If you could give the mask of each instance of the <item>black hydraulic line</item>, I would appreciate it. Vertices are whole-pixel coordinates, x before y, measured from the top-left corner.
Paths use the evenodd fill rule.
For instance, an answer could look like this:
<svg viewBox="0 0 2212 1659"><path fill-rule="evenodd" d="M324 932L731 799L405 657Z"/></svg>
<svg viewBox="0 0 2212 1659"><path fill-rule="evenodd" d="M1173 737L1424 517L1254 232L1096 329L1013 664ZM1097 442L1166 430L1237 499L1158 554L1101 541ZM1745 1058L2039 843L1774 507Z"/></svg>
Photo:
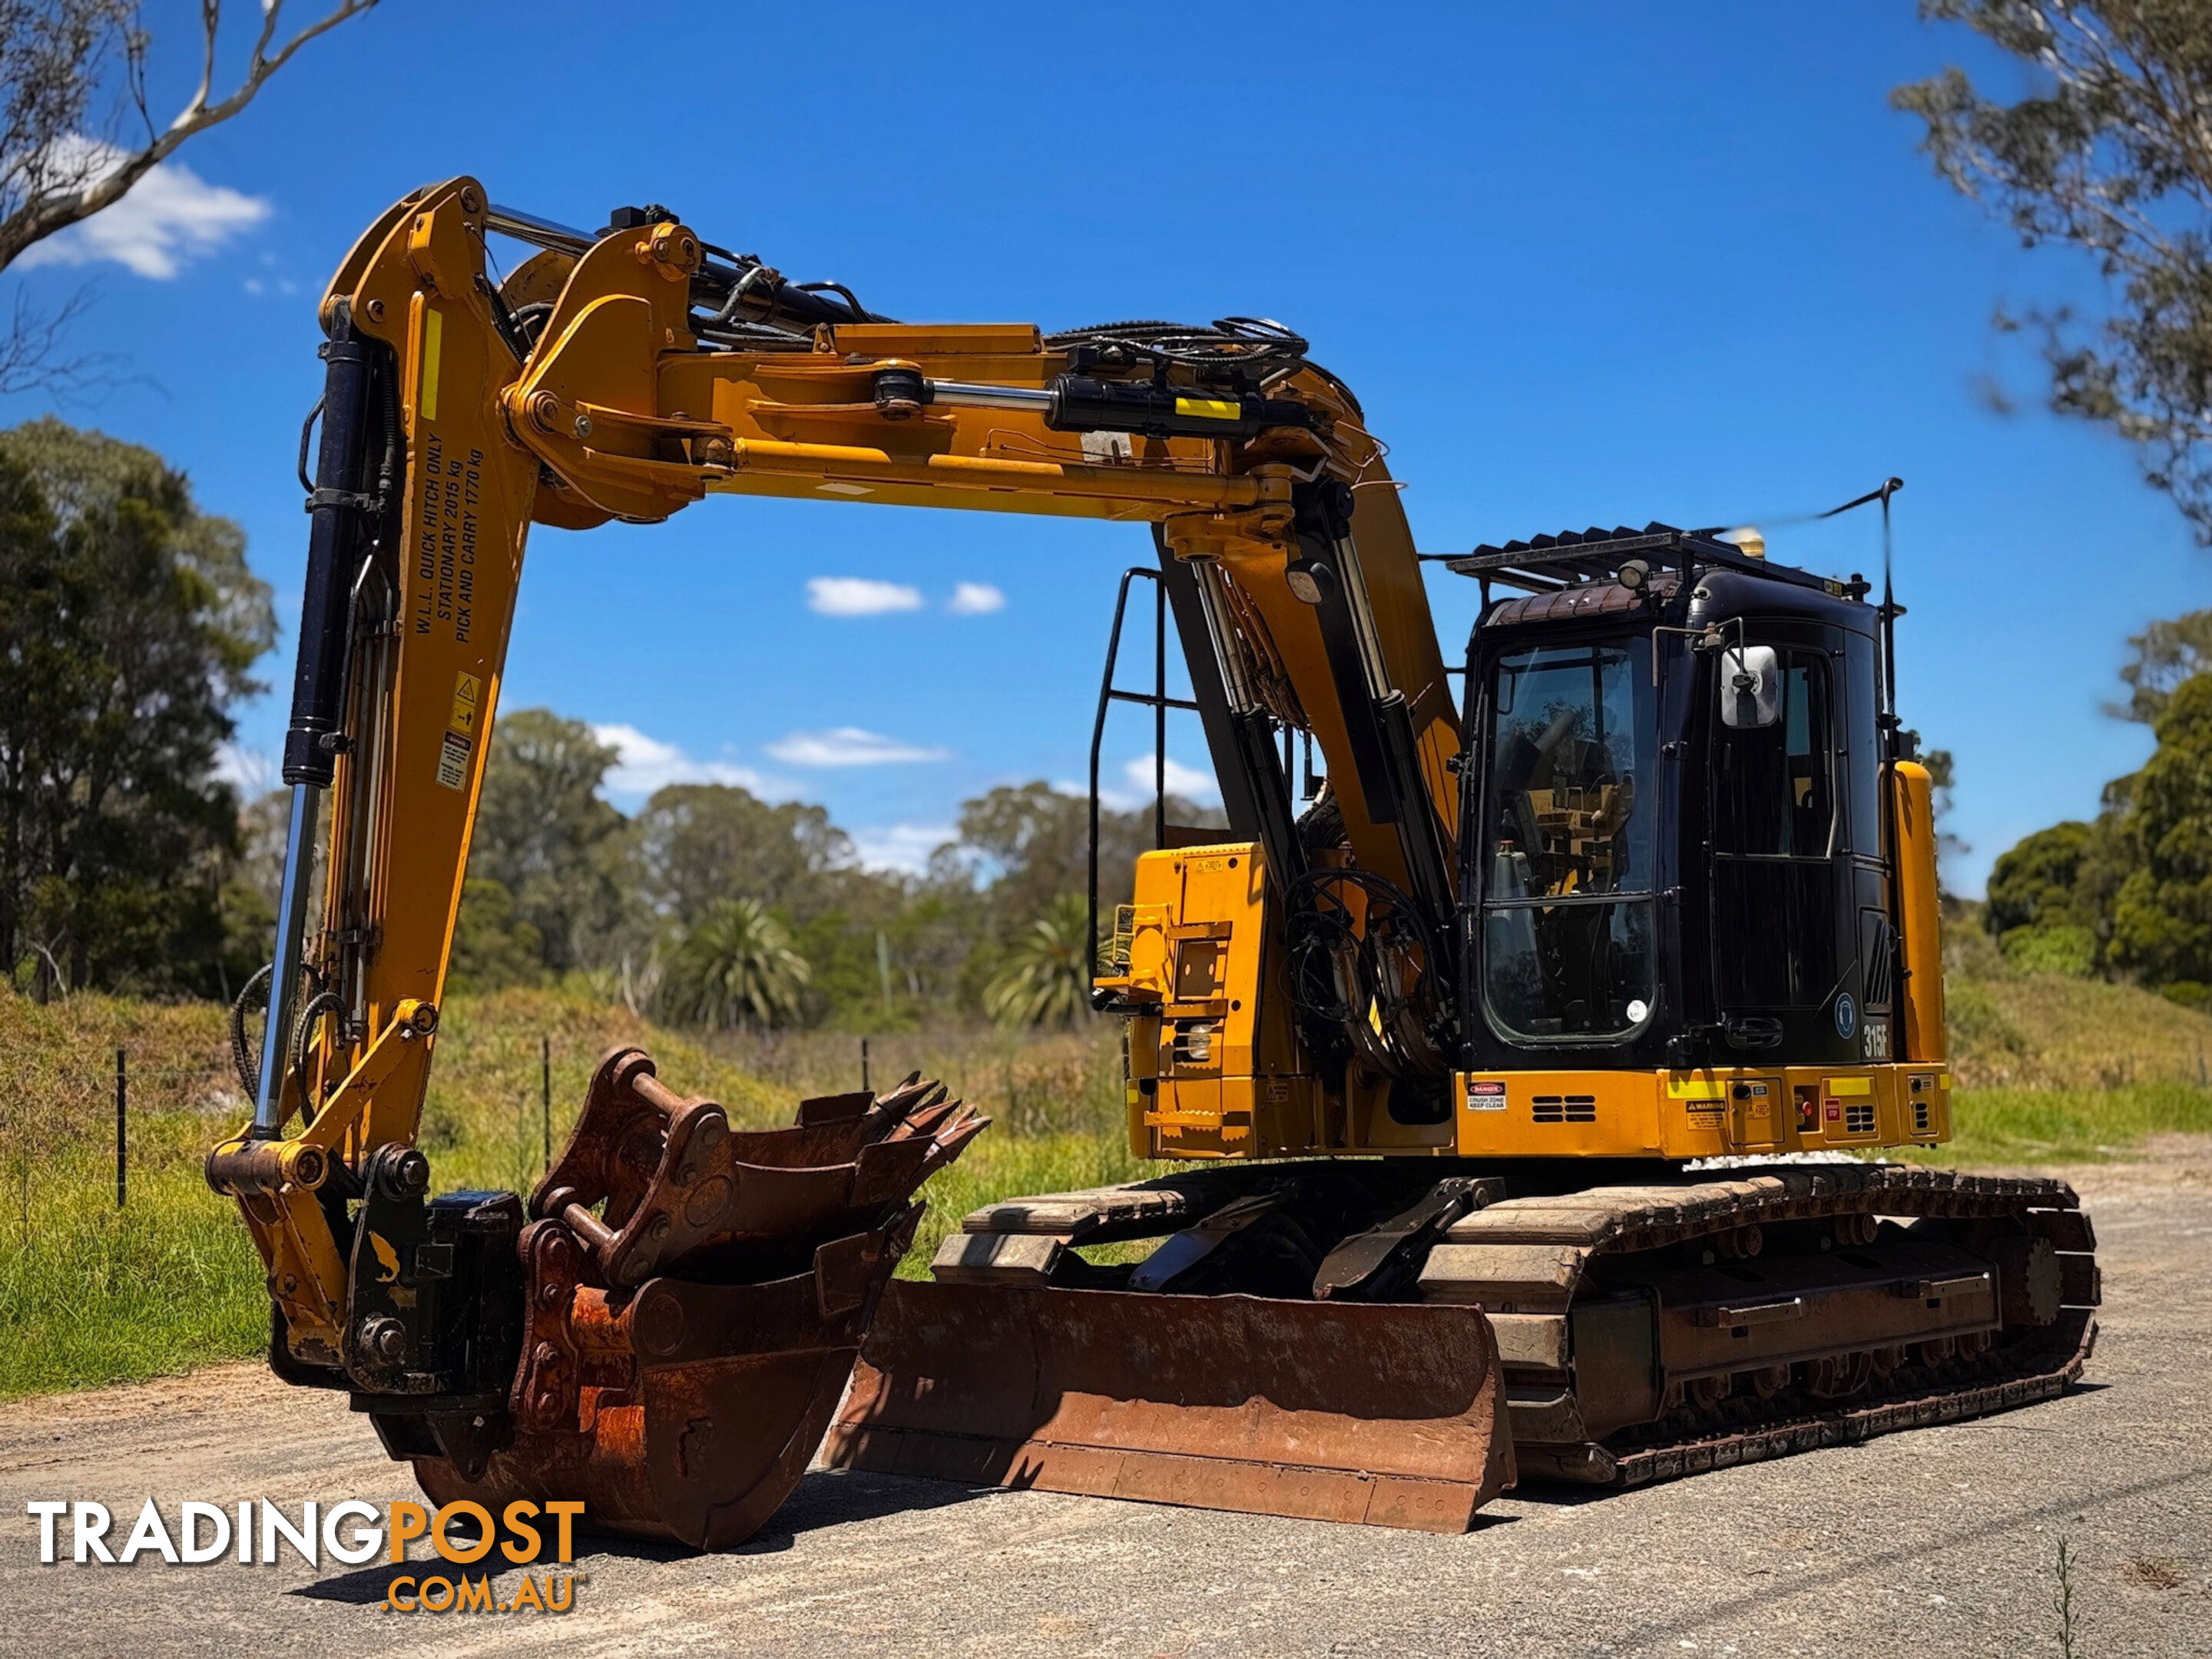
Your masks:
<svg viewBox="0 0 2212 1659"><path fill-rule="evenodd" d="M1401 813L1401 792L1374 707L1376 689L1370 685L1337 544L1350 534L1348 492L1330 480L1294 490L1294 531L1304 568L1318 598L1313 606L1337 701L1346 725L1357 787L1369 819L1379 824L1397 823Z"/></svg>
<svg viewBox="0 0 2212 1659"><path fill-rule="evenodd" d="M1285 769L1273 721L1264 710L1254 710L1229 716L1237 765L1259 808L1253 837L1261 842L1271 876L1285 884L1304 872L1305 857L1291 809L1289 777Z"/></svg>
<svg viewBox="0 0 2212 1659"><path fill-rule="evenodd" d="M1394 691L1374 702L1375 718L1395 776L1401 781L1401 811L1396 824L1401 853L1413 892L1423 907L1423 914L1438 926L1455 912L1449 852L1424 779L1410 707L1403 693Z"/></svg>

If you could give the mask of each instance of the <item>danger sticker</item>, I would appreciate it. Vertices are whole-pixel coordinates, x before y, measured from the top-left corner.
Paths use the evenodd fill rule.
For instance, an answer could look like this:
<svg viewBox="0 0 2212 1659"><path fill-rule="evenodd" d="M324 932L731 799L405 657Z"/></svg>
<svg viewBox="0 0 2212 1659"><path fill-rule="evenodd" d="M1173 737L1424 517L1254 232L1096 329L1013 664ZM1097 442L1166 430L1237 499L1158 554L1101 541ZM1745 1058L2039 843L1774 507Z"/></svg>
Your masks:
<svg viewBox="0 0 2212 1659"><path fill-rule="evenodd" d="M1470 1080L1467 1085L1467 1107L1471 1111L1504 1111L1507 1109L1506 1084L1498 1080Z"/></svg>
<svg viewBox="0 0 2212 1659"><path fill-rule="evenodd" d="M472 747L471 740L463 734L449 730L444 732L438 761L437 781L441 786L458 791L466 788Z"/></svg>

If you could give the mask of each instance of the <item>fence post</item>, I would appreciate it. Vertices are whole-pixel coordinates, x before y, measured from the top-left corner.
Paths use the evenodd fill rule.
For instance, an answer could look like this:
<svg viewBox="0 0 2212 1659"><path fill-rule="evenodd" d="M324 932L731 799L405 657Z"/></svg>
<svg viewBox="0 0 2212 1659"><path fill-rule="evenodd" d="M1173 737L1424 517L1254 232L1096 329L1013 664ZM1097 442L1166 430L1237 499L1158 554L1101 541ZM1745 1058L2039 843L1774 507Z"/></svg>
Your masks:
<svg viewBox="0 0 2212 1659"><path fill-rule="evenodd" d="M125 1207L126 1200L126 1169L127 1073L125 1049L119 1045L116 1052L115 1091L116 1125L115 1151L116 1163L116 1202L118 1212Z"/></svg>
<svg viewBox="0 0 2212 1659"><path fill-rule="evenodd" d="M541 1091L544 1168L545 1173L550 1173L550 1035L541 1035Z"/></svg>
<svg viewBox="0 0 2212 1659"><path fill-rule="evenodd" d="M861 1081L863 1091L870 1091L869 1042L865 1036L860 1041Z"/></svg>

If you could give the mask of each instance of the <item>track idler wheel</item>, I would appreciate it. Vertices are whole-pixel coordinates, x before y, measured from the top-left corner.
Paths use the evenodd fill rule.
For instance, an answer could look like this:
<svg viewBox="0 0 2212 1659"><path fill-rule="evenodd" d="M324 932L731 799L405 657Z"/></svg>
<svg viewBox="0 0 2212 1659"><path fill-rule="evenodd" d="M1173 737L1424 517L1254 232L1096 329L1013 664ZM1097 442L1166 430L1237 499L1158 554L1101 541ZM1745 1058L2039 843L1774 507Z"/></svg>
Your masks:
<svg viewBox="0 0 2212 1659"><path fill-rule="evenodd" d="M471 1498L495 1511L514 1500L582 1500L586 1527L720 1550L741 1543L764 1524L804 1474L842 1394L878 1301L923 1212L911 1195L930 1173L951 1162L988 1121L917 1075L881 1097L866 1093L806 1101L787 1130L735 1132L717 1103L678 1097L659 1083L648 1058L633 1048L603 1061L569 1146L533 1195L521 1242L526 1329L507 1410L512 1437L473 1480L446 1458L416 1457L417 1480L438 1503Z"/></svg>

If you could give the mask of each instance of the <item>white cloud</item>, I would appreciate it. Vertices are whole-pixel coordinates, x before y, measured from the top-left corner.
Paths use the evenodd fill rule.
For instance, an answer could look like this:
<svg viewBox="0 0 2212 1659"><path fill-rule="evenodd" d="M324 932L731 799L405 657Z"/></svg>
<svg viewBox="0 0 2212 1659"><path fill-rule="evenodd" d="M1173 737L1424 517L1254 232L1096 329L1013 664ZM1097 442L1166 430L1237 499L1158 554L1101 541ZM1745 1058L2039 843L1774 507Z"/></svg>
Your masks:
<svg viewBox="0 0 2212 1659"><path fill-rule="evenodd" d="M835 617L860 617L921 610L924 602L919 589L910 586L870 579L849 577L816 577L807 582L809 608L817 613Z"/></svg>
<svg viewBox="0 0 2212 1659"><path fill-rule="evenodd" d="M991 584L963 581L957 584L946 608L951 614L972 616L994 613L1003 609L1006 602L1003 591Z"/></svg>
<svg viewBox="0 0 2212 1659"><path fill-rule="evenodd" d="M654 738L627 723L606 723L592 726L594 738L617 750L617 762L606 775L604 786L610 795L641 799L665 786L680 783L712 783L741 787L765 798L779 798L791 793L781 782L746 767L725 761L702 761L691 757L677 745Z"/></svg>
<svg viewBox="0 0 2212 1659"><path fill-rule="evenodd" d="M897 823L849 832L856 856L865 868L919 875L927 870L930 855L939 847L953 840L957 831L951 825Z"/></svg>
<svg viewBox="0 0 2212 1659"><path fill-rule="evenodd" d="M1218 786L1212 770L1191 768L1169 757L1164 769L1166 791L1198 803L1217 802L1220 798ZM1149 797L1156 783L1154 757L1149 754L1130 760L1124 768L1124 777Z"/></svg>
<svg viewBox="0 0 2212 1659"><path fill-rule="evenodd" d="M235 234L265 221L272 211L268 201L207 182L179 162L157 165L112 207L35 245L17 263L22 269L44 264L120 264L138 276L161 281L173 278L190 258L212 252ZM58 172L92 181L109 172L125 158L123 150L82 136L66 141L58 161Z"/></svg>
<svg viewBox="0 0 2212 1659"><path fill-rule="evenodd" d="M821 732L793 732L769 747L769 753L786 764L805 767L840 767L939 761L950 758L950 750L917 746L856 727L844 726Z"/></svg>
<svg viewBox="0 0 2212 1659"><path fill-rule="evenodd" d="M1153 756L1150 753L1127 760L1121 773L1129 787L1123 789L1102 778L1100 797L1102 805L1123 812L1151 808L1154 801L1155 775ZM1218 783L1211 770L1191 768L1170 757L1164 771L1167 793L1198 805L1218 805L1221 798ZM1074 782L1057 782L1052 787L1061 793L1086 798L1087 786Z"/></svg>

